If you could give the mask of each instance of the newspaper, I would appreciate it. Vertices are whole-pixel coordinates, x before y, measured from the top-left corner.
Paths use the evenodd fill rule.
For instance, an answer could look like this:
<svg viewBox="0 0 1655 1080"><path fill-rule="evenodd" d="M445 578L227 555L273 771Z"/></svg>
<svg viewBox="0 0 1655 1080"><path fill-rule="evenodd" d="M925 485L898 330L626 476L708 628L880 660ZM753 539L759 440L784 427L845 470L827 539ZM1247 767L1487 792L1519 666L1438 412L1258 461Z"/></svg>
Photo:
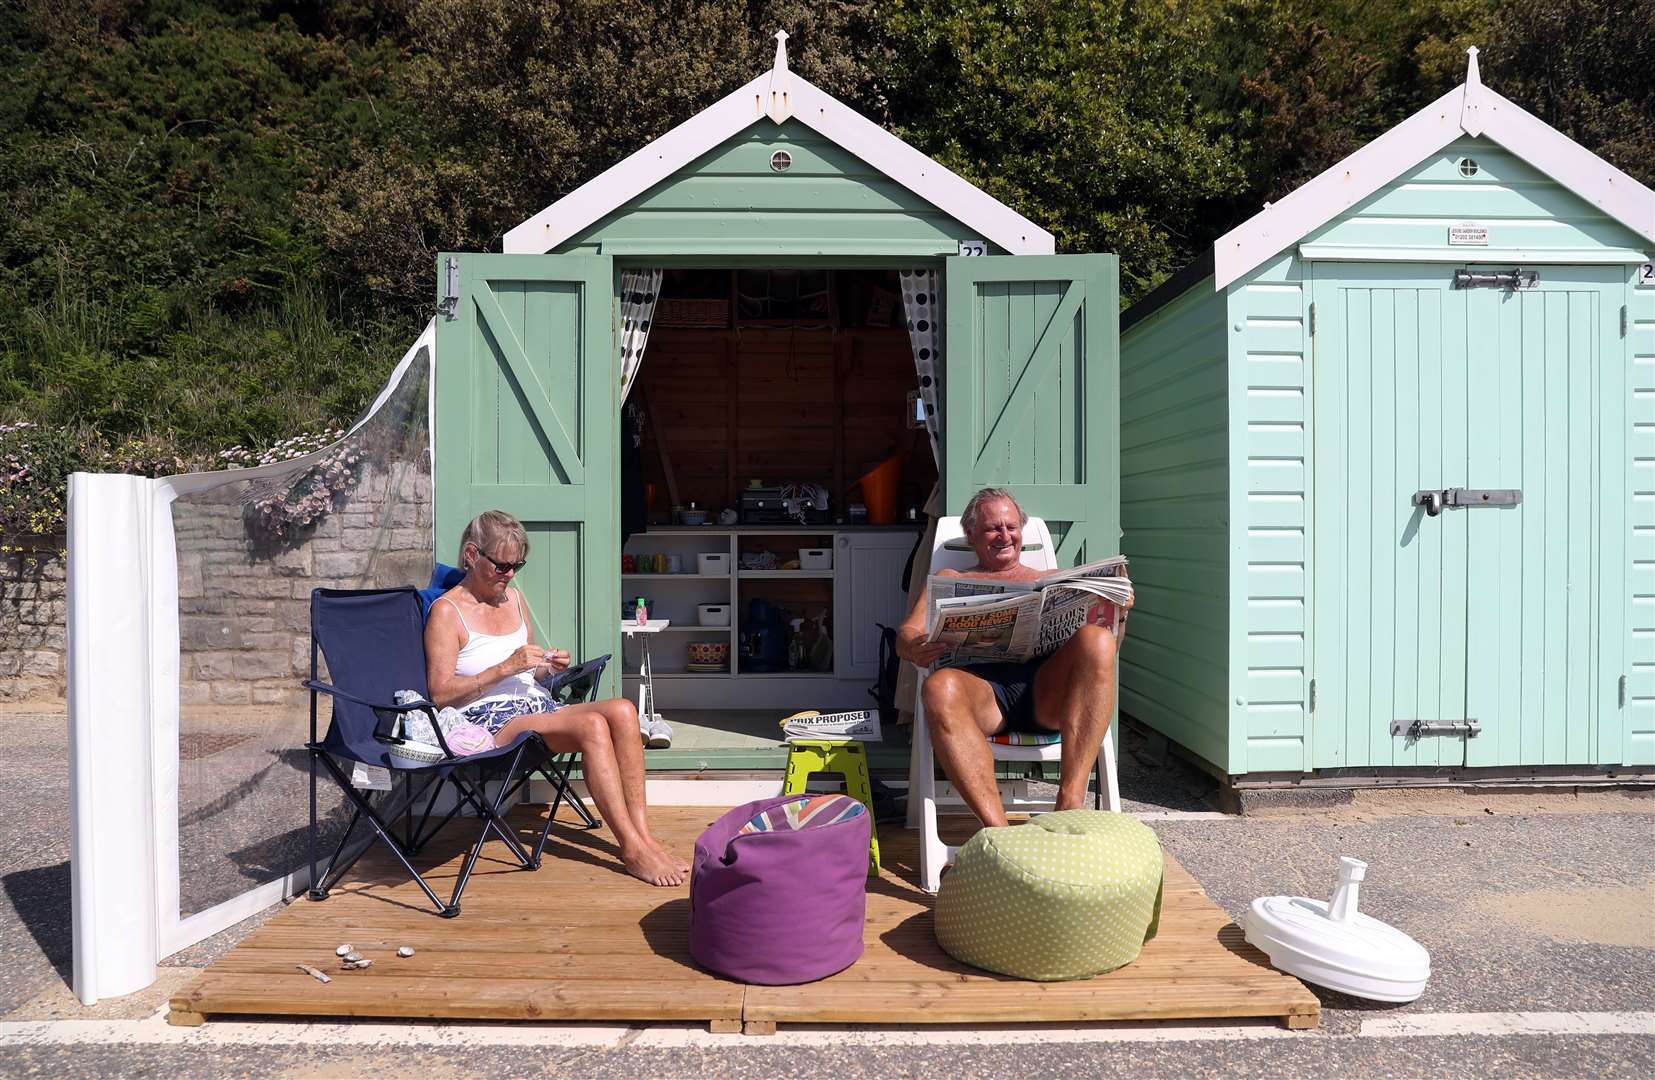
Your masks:
<svg viewBox="0 0 1655 1080"><path fill-rule="evenodd" d="M785 740L790 743L802 740L839 740L869 742L883 741L879 710L858 710L826 714L809 710L786 717L781 722Z"/></svg>
<svg viewBox="0 0 1655 1080"><path fill-rule="evenodd" d="M1125 607L1133 594L1123 555L1067 570L1052 571L1027 580L1000 580L988 577L932 576L928 582L927 642L944 642L952 647L937 663L937 667L990 662L1021 662L1055 652L1084 624L1104 626L1119 638L1124 629Z"/></svg>

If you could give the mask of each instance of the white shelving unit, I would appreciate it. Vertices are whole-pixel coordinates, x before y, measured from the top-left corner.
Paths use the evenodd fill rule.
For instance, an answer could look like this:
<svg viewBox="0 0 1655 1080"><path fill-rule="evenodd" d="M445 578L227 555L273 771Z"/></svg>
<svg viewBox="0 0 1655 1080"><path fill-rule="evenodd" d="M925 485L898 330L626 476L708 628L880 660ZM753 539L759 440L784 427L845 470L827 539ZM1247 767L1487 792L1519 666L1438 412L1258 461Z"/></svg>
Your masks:
<svg viewBox="0 0 1655 1080"><path fill-rule="evenodd" d="M875 675L866 658L877 653L878 623L893 624L905 615L901 573L916 536L914 529L831 526L659 526L630 538L623 553L636 557L677 556L683 573L622 573L616 615L628 612L639 595L649 598L651 617L669 619L672 625L652 642L653 675L662 707L860 707L867 702L866 690ZM743 671L740 634L753 598L768 599L780 607L825 613L833 642L832 670ZM834 555L830 570L739 569L742 553L772 550L781 561L797 558L800 548L828 548ZM728 670L715 673L686 671L690 643L719 641L729 646ZM731 626L698 626L697 606L707 604L729 604ZM709 576L696 572L697 554L725 553L734 572ZM635 686L638 657L628 649L622 679Z"/></svg>

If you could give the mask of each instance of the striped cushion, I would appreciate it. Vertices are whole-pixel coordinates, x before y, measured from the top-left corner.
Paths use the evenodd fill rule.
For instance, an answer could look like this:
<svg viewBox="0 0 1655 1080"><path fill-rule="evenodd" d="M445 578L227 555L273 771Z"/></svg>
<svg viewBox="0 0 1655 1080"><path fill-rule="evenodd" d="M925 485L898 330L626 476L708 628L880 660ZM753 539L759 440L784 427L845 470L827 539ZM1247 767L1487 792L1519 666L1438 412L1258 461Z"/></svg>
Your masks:
<svg viewBox="0 0 1655 1080"><path fill-rule="evenodd" d="M842 794L820 795L802 794L785 802L773 806L755 816L740 829L737 835L752 833L815 828L854 818L867 812L862 804L854 799Z"/></svg>
<svg viewBox="0 0 1655 1080"><path fill-rule="evenodd" d="M1007 732L987 737L989 741L994 744L1016 746L1041 746L1050 745L1060 742L1061 734L1057 732Z"/></svg>

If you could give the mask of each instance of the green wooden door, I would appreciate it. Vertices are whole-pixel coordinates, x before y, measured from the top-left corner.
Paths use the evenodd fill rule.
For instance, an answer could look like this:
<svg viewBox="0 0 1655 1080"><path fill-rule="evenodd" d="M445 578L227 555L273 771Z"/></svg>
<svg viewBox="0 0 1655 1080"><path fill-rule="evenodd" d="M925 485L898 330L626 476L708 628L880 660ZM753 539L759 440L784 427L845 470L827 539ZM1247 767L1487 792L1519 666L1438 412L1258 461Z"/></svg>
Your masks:
<svg viewBox="0 0 1655 1080"><path fill-rule="evenodd" d="M1619 618L1599 602L1620 588L1616 557L1604 560L1604 502L1616 490L1602 468L1606 434L1599 426L1614 273L1600 268L1543 268L1537 290L1453 289L1453 267L1346 264L1315 268L1313 290L1317 322L1314 347L1314 676L1317 686L1312 758L1315 767L1584 764L1600 760L1599 729L1614 724L1599 668L1606 651L1619 655L1598 620ZM1522 489L1517 506L1448 510L1433 518L1411 502L1415 491L1447 488ZM1479 736L1392 734L1393 723L1480 723Z"/></svg>
<svg viewBox="0 0 1655 1080"><path fill-rule="evenodd" d="M1314 415L1314 675L1316 687L1312 760L1319 768L1463 764L1464 737L1392 737L1393 720L1439 724L1465 721L1467 514L1457 511L1430 518L1410 502L1417 489L1467 486L1467 380L1463 304L1451 288L1451 269L1360 264L1315 267Z"/></svg>
<svg viewBox="0 0 1655 1080"><path fill-rule="evenodd" d="M1108 255L952 257L946 261L942 442L944 503L948 514L960 514L973 492L987 485L1011 489L1029 514L1046 519L1062 566L1119 553L1119 443L1118 258Z"/></svg>
<svg viewBox="0 0 1655 1080"><path fill-rule="evenodd" d="M538 642L568 649L577 659L619 653L619 625L614 593L619 576L618 503L618 375L613 334L613 271L610 257L461 254L458 301L453 320L437 319L437 372L434 384L434 507L438 559L455 562L460 533L475 513L501 509L523 521L532 548L516 583L528 602ZM611 665L604 687L613 692L616 666Z"/></svg>
<svg viewBox="0 0 1655 1080"><path fill-rule="evenodd" d="M1623 414L1626 382L1619 324L1625 273L1619 266L1541 267L1533 290L1466 289L1467 347L1475 435L1468 445L1474 486L1522 489L1522 502L1511 510L1467 512L1471 604L1467 686L1469 714L1482 722L1483 732L1467 744L1468 765L1577 765L1624 762L1618 682L1626 640L1623 524L1626 506L1622 425L1609 419Z"/></svg>

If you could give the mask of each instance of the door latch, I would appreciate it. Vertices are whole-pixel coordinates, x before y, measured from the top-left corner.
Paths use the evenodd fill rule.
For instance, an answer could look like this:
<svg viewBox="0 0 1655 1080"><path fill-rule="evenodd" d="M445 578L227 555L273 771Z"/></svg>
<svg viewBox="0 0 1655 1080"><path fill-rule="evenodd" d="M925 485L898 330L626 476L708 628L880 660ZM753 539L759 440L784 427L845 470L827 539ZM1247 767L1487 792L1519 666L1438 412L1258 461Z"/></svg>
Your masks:
<svg viewBox="0 0 1655 1080"><path fill-rule="evenodd" d="M1424 507L1426 514L1432 517L1439 516L1444 509L1459 509L1486 506L1516 506L1522 502L1522 489L1483 489L1450 488L1446 489L1421 489L1412 496L1411 505Z"/></svg>
<svg viewBox="0 0 1655 1080"><path fill-rule="evenodd" d="M1462 735L1475 738L1480 732L1480 722L1472 718L1463 721L1425 720L1416 719L1412 721L1393 720L1390 727L1390 735L1395 736L1404 735L1412 739L1430 736L1445 736Z"/></svg>

